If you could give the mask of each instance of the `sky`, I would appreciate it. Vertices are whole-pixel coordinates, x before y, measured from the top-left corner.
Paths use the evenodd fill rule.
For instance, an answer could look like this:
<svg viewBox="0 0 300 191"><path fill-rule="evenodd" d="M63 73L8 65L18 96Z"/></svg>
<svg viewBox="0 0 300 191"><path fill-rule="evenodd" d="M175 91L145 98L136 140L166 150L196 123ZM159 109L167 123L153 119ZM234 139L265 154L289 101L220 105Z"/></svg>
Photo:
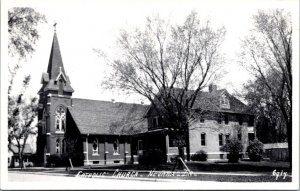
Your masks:
<svg viewBox="0 0 300 191"><path fill-rule="evenodd" d="M36 52L22 64L22 69L18 72L18 76L15 80L14 93L19 92L19 86L25 74L31 74L32 79L27 94L31 96L37 96L37 93L41 86L40 82L42 73L46 72L47 68L54 31L53 24L57 22L56 29L65 70L71 82L71 85L75 91L72 97L100 100L109 100L113 99L118 102L131 102L138 103L142 101L141 97L134 95L127 95L113 91L103 89L101 84L106 74L110 71L105 62L92 49L100 49L104 52L112 59L116 53L116 41L120 33L120 29L129 29L144 26L147 16L157 15L173 23L182 23L187 15L193 10L198 13L200 20L204 21L210 19L213 26L218 27L225 26L227 31L224 42L220 48L225 55L225 60L223 70L223 78L215 82L220 88L225 88L231 93L242 91L242 85L251 79L251 75L239 64L239 53L241 49L241 41L249 32L252 27L252 16L257 13L258 8L263 9L275 8L280 7L289 10L294 6L296 1L291 0L281 1L283 0L245 1L221 1L217 0L207 1L197 1L193 0L181 1L177 0L173 1L168 0L140 1L135 0L121 1L94 1L90 0L84 1L78 1L17 1L8 5L8 7L17 6L29 6L33 8L46 16L48 23L39 25L40 38L36 46Z"/></svg>

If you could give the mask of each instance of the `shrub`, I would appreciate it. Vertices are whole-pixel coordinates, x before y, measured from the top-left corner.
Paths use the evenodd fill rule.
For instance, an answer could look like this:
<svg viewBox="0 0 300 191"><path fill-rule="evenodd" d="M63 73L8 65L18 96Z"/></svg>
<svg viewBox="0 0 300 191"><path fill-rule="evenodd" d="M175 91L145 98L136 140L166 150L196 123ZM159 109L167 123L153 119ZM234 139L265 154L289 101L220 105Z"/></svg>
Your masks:
<svg viewBox="0 0 300 191"><path fill-rule="evenodd" d="M157 149L151 149L146 151L145 152L144 150L143 155L139 156L139 164L161 164L165 162L165 156L161 150Z"/></svg>
<svg viewBox="0 0 300 191"><path fill-rule="evenodd" d="M47 164L50 166L54 166L52 165L56 166L60 166L61 164L61 157L60 156L55 154L56 155L51 155L48 157Z"/></svg>
<svg viewBox="0 0 300 191"><path fill-rule="evenodd" d="M70 157L71 157L72 162L73 166L81 166L85 163L83 162L84 160L84 154L82 153L72 153ZM69 164L69 160L68 158L68 162Z"/></svg>
<svg viewBox="0 0 300 191"><path fill-rule="evenodd" d="M50 166L63 167L70 166L70 162L69 159L71 159L73 167L74 166L81 166L83 165L84 155L81 153L71 153L69 156L66 152L65 154L59 155L50 155L47 161L49 167Z"/></svg>
<svg viewBox="0 0 300 191"><path fill-rule="evenodd" d="M207 160L207 156L208 156L206 152L202 150L198 151L194 154L191 156L191 160L196 161L206 161Z"/></svg>
<svg viewBox="0 0 300 191"><path fill-rule="evenodd" d="M252 140L254 141L250 141L249 146L247 148L248 155L251 161L260 161L262 159L263 151L264 151L263 148L263 143L256 139Z"/></svg>
<svg viewBox="0 0 300 191"><path fill-rule="evenodd" d="M235 163L238 162L240 155L239 153L242 152L243 148L243 146L240 141L234 138L233 139L229 139L229 140L225 145L221 147L221 151L226 152L228 152L228 157L227 155L228 161L229 162Z"/></svg>

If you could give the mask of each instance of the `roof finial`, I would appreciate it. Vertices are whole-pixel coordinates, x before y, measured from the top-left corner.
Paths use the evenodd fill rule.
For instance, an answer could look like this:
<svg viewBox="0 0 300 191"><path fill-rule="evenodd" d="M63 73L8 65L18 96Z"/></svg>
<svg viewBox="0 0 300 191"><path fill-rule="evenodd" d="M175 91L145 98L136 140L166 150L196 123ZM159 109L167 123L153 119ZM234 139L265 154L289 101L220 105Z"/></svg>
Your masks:
<svg viewBox="0 0 300 191"><path fill-rule="evenodd" d="M54 21L54 26L53 24L54 30L55 33L56 31L56 27L57 23L58 22Z"/></svg>
<svg viewBox="0 0 300 191"><path fill-rule="evenodd" d="M62 72L61 67L62 69L61 65L59 68L60 70L60 74Z"/></svg>

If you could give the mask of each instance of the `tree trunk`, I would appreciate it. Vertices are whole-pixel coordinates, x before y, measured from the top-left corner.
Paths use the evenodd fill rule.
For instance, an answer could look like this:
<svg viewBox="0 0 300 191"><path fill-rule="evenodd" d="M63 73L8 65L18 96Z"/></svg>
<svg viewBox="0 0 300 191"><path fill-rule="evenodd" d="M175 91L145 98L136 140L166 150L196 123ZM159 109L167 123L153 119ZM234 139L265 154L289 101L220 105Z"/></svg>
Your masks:
<svg viewBox="0 0 300 191"><path fill-rule="evenodd" d="M190 147L189 132L189 127L187 127L187 132L185 138L186 136L186 142L185 140L186 144L186 149L187 157L187 161L190 161Z"/></svg>
<svg viewBox="0 0 300 191"><path fill-rule="evenodd" d="M19 166L22 170L24 166L23 163L23 157L21 153L19 153Z"/></svg>
<svg viewBox="0 0 300 191"><path fill-rule="evenodd" d="M178 146L179 157L181 157L184 161L185 159L184 150L184 146Z"/></svg>

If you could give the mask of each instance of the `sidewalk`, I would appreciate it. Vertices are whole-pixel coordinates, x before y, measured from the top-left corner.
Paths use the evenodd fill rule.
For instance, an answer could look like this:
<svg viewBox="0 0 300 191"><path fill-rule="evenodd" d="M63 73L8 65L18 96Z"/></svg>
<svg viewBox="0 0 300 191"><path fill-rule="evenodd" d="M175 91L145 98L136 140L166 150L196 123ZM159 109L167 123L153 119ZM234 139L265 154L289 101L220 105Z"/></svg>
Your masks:
<svg viewBox="0 0 300 191"><path fill-rule="evenodd" d="M84 178L109 179L127 180L146 181L173 181L171 180L184 181L190 180L197 181L207 181L230 182L290 182L292 179L290 172L285 177L281 176L276 179L275 175L270 172L259 173L246 171L240 172L211 172L197 171L190 174L184 171L177 171L172 174L172 171L165 171L157 170L159 171L139 170L131 170L109 169L92 169L76 168L66 171L65 168L49 168L41 170L40 168L32 168L34 169L18 170L16 169L8 173L13 174L28 174L49 176L70 177Z"/></svg>

